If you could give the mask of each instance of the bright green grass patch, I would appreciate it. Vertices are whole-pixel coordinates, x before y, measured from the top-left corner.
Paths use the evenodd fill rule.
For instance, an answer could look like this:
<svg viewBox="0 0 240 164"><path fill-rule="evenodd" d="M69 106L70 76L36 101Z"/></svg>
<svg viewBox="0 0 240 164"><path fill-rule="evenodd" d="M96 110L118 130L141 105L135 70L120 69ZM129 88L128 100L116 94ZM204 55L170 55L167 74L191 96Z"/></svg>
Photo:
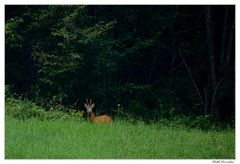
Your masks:
<svg viewBox="0 0 240 164"><path fill-rule="evenodd" d="M33 119L23 121L19 121L15 119L6 118L5 147L5 158L8 159L235 159L235 133L232 131L217 132L213 131L206 132L195 130L173 129L156 125L147 125L142 123L134 124L122 121L116 121L111 126L105 125L97 125L95 126L85 121L80 122L67 120L63 121L58 120L40 121Z"/></svg>

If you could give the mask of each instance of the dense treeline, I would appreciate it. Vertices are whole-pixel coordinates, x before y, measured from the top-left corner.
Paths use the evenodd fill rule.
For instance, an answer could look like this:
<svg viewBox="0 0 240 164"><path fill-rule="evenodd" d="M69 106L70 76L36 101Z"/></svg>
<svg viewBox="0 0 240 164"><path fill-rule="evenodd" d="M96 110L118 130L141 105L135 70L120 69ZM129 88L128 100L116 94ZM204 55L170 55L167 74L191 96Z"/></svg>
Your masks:
<svg viewBox="0 0 240 164"><path fill-rule="evenodd" d="M215 120L231 122L235 116L235 6L113 6L109 5L103 6L67 6L63 5L59 6L46 5L42 6L9 5L5 6L5 34L6 70L5 74L6 84L10 86L13 92L35 102L48 110L52 106L56 105L65 106L71 106L79 110L83 110L83 101L87 98L93 98L96 103L96 113L122 114L129 115L146 120L157 120L161 118L169 118L181 115L194 117L198 116L209 117Z"/></svg>

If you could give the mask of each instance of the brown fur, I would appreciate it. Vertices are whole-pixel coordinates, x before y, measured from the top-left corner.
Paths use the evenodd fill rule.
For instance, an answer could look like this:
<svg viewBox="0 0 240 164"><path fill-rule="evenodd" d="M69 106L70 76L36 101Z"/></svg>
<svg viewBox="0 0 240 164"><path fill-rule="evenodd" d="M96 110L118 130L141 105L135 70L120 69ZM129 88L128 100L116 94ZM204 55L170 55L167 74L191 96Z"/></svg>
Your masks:
<svg viewBox="0 0 240 164"><path fill-rule="evenodd" d="M95 124L102 123L111 123L112 121L111 117L110 117L106 115L98 116L97 118L91 111L88 116L91 123Z"/></svg>

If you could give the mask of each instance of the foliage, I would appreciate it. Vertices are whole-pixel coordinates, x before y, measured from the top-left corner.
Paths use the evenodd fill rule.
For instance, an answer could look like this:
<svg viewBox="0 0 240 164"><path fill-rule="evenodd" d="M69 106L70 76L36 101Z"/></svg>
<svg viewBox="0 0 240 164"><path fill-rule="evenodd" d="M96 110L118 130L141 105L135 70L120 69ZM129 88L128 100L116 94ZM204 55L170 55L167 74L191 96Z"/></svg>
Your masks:
<svg viewBox="0 0 240 164"><path fill-rule="evenodd" d="M135 6L101 5L97 6L73 5L6 5L5 41L6 45L6 83L16 94L24 97L49 111L52 107L55 111L70 113L68 108L73 108L79 111L83 105L83 101L87 98L93 98L96 103L96 113L101 114L106 113L116 115L115 109L118 103L124 108L124 115L147 122L156 121L167 118L169 120L178 116L190 117L197 120L196 124L203 126L210 124L205 116L214 117L211 124L215 121L232 123L235 118L235 87L234 16L234 6L165 6ZM222 80L222 81L215 93L216 84ZM208 45L209 38L212 46L211 51ZM215 21L207 21L207 15ZM207 31L212 31L214 35L208 35ZM6 90L6 97L11 96ZM214 52L211 59L210 51ZM29 104L24 105L34 108ZM217 77L214 81L212 77Z"/></svg>
<svg viewBox="0 0 240 164"><path fill-rule="evenodd" d="M177 128L192 129L196 129L204 131L210 131L212 130L217 131L230 130L234 128L234 125L231 123L224 123L217 121L214 122L212 117L210 115L204 116L206 117L200 116L198 116L194 117L181 115L177 115L173 117L169 119L170 118L162 118L158 119L158 121L154 123L160 126L165 126L173 128Z"/></svg>
<svg viewBox="0 0 240 164"><path fill-rule="evenodd" d="M44 119L45 115L45 113L43 109L37 106L33 103L27 100L21 101L23 100L19 100L12 98L7 98L6 101L6 116L10 116L14 118L17 118L21 120L25 120L31 118L35 118L35 117L41 120Z"/></svg>
<svg viewBox="0 0 240 164"><path fill-rule="evenodd" d="M153 124L161 126L166 126L170 128L183 128L190 129L211 130L215 130L222 131L220 130L230 129L234 128L232 123L220 123L219 121L212 122L213 118L209 115L204 117L200 116L195 116L195 117L176 114L176 108L169 108L169 110L165 110L164 108L168 109L167 106L161 106L162 109L154 109L151 111L155 112L155 118L150 119L153 121L148 121L151 115L148 114L149 110L147 111L145 107L141 105L138 101L132 101L127 109L123 108L119 103L114 111L114 122L116 121L123 120L134 123L138 123L140 121L148 122L148 124ZM78 111L72 107L65 107L57 103L52 105L52 103L48 104L48 108L39 106L35 103L21 97L15 98L11 96L7 97L10 93L9 94L10 90L8 86L6 86L5 111L6 117L13 118L21 120L25 120L34 118L42 121L47 120L68 120L83 121L84 111ZM158 114L157 111L162 111Z"/></svg>
<svg viewBox="0 0 240 164"><path fill-rule="evenodd" d="M35 118L42 121L45 120L53 120L60 119L67 120L65 119L80 120L78 121L82 120L83 116L82 112L73 111L72 108L71 110L70 108L68 113L57 110L45 111L43 107L38 106L34 103L26 99L22 100L20 99L10 98L6 98L6 105L5 112L7 117L15 118L21 120L25 120Z"/></svg>
<svg viewBox="0 0 240 164"><path fill-rule="evenodd" d="M6 23L5 31L6 35L6 44L9 45L10 48L18 48L22 47L23 37L19 34L18 29L19 31L19 26L23 23L23 19L19 17L16 17L9 19Z"/></svg>
<svg viewBox="0 0 240 164"><path fill-rule="evenodd" d="M7 98L12 97L11 88L9 85L5 85L5 98Z"/></svg>

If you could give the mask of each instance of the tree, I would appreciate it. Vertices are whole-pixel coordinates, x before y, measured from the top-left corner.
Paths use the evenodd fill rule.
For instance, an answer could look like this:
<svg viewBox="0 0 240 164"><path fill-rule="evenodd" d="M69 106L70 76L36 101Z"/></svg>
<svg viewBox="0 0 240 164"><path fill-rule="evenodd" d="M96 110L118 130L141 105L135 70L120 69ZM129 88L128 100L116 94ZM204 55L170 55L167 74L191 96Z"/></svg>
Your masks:
<svg viewBox="0 0 240 164"><path fill-rule="evenodd" d="M81 110L84 98L95 98L97 113L114 111L118 103L127 112L137 118L143 118L147 120L169 117L175 115L186 115L194 117L201 115L211 115L220 120L231 120L234 115L234 87L235 83L234 48L234 6L126 6L99 5L95 6L69 6L65 5L59 6L38 6L25 5L19 6L10 6L6 5L6 84L12 85L16 93L22 94L40 104L44 102L48 103L53 102L63 105L73 105ZM226 104L226 99L230 104Z"/></svg>

